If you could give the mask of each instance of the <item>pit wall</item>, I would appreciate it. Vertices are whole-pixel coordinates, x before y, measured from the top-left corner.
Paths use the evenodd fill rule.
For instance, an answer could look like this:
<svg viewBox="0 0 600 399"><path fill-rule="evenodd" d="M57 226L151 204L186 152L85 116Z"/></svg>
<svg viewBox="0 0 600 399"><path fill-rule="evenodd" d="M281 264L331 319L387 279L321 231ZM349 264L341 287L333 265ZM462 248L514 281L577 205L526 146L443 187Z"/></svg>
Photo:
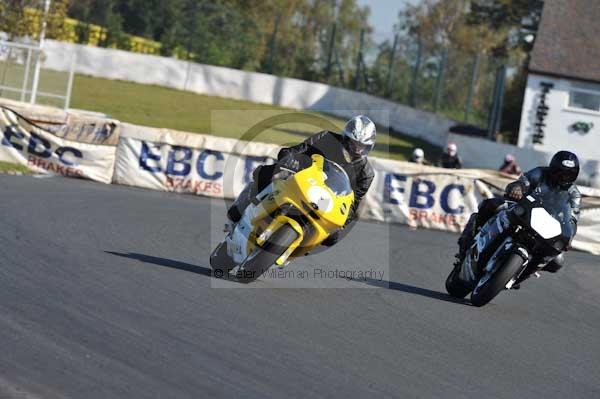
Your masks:
<svg viewBox="0 0 600 399"><path fill-rule="evenodd" d="M118 184L163 191L191 194L231 200L251 181L252 171L259 165L273 162L280 148L276 145L245 141L138 126L111 120L36 107L32 108L16 103L0 102L0 161L16 163L26 166L36 173L53 174L92 180L107 184ZM372 157L371 163L375 171L375 180L360 208L361 219L455 232L461 230L471 213L477 211L477 203L502 189L513 178L494 171L471 169L456 171ZM600 202L597 191L586 189L590 197L585 200L586 208L582 213L575 248L600 255Z"/></svg>

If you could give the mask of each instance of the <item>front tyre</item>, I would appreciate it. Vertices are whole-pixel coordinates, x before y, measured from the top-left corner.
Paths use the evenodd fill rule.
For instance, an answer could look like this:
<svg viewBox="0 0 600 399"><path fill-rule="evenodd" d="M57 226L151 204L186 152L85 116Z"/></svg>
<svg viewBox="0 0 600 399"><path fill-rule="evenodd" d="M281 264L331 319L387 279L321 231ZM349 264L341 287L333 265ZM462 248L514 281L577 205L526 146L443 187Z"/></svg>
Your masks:
<svg viewBox="0 0 600 399"><path fill-rule="evenodd" d="M252 253L248 257L241 266L244 272L241 272L242 280L246 282L250 282L257 279L270 268L293 243L298 237L298 233L290 226L286 224L281 227L276 231L272 235L262 247L256 247Z"/></svg>
<svg viewBox="0 0 600 399"><path fill-rule="evenodd" d="M471 303L475 306L480 307L485 305L489 302L502 291L503 291L508 283L519 271L523 265L524 261L520 255L514 253L510 253L503 266L498 269L485 283L476 287L471 295Z"/></svg>

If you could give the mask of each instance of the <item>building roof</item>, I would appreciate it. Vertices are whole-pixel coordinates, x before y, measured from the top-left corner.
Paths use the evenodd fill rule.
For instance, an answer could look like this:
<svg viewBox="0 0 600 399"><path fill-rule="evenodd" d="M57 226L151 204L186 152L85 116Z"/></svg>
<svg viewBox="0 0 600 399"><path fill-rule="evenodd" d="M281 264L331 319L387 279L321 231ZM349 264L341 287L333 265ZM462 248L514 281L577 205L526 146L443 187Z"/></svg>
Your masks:
<svg viewBox="0 0 600 399"><path fill-rule="evenodd" d="M546 0L538 33L533 51L529 69L533 72L589 81L600 82L600 0Z"/></svg>

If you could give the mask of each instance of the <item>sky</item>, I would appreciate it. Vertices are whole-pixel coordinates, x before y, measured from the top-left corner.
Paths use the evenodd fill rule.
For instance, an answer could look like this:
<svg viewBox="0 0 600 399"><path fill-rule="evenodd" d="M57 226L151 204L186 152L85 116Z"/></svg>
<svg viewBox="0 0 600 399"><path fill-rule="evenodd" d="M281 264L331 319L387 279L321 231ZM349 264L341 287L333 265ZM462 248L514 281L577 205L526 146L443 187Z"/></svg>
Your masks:
<svg viewBox="0 0 600 399"><path fill-rule="evenodd" d="M366 5L370 6L371 10L370 24L373 26L377 35L392 35L393 25L398 21L398 12L407 4L413 4L417 2L417 0L358 0L358 3L362 6Z"/></svg>

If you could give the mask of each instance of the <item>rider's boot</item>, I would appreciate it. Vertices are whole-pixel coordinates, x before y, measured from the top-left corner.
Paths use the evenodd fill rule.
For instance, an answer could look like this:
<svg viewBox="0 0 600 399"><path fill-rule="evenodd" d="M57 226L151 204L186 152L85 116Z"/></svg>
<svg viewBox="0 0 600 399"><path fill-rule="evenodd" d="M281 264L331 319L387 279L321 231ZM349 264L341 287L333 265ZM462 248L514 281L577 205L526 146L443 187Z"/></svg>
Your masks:
<svg viewBox="0 0 600 399"><path fill-rule="evenodd" d="M245 210L251 203L253 198L256 196L255 189L255 182L250 182L243 190L237 198L229 208L227 212L227 216L230 221L234 224L236 224L240 221Z"/></svg>
<svg viewBox="0 0 600 399"><path fill-rule="evenodd" d="M456 261L454 265L456 266L460 266L464 260L475 236L477 231L478 225L477 220L478 214L474 212L469 219L461 235L458 240L459 252L455 255Z"/></svg>
<svg viewBox="0 0 600 399"><path fill-rule="evenodd" d="M563 252L556 257L552 260L545 266L540 270L551 273L556 273L564 266L565 262Z"/></svg>

